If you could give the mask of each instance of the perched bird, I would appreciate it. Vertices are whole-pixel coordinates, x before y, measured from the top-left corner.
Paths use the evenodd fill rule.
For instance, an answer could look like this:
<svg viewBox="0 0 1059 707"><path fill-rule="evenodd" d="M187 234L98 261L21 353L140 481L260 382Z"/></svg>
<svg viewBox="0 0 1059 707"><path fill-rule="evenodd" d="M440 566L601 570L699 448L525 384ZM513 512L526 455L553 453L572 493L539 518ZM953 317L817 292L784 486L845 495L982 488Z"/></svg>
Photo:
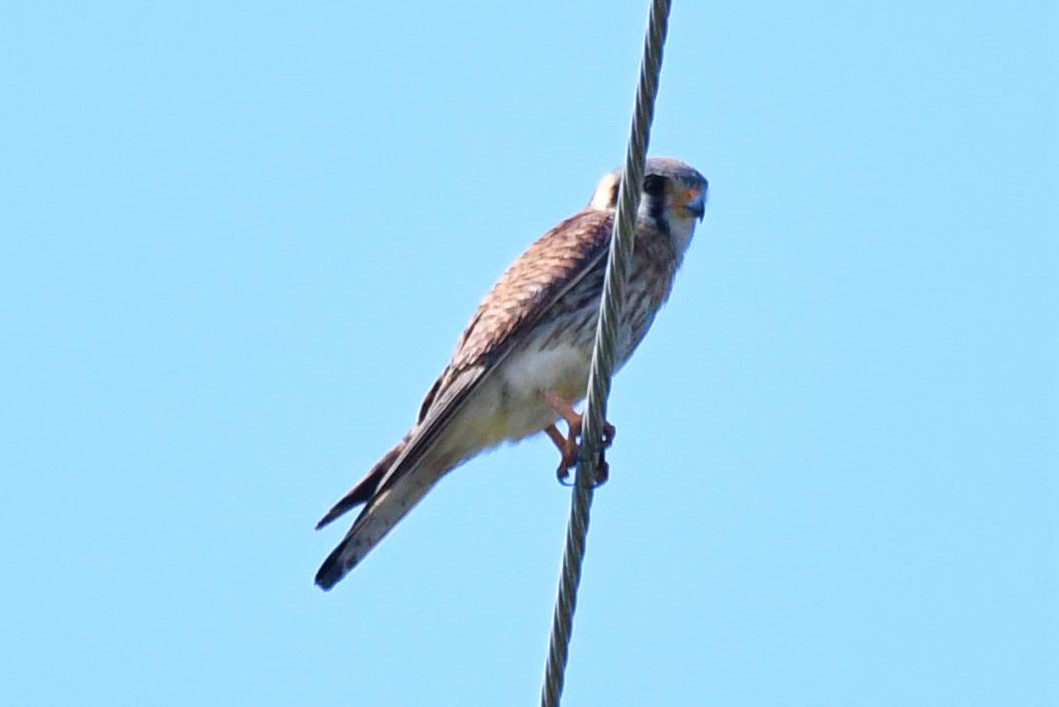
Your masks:
<svg viewBox="0 0 1059 707"><path fill-rule="evenodd" d="M572 406L585 396L608 249L615 215L620 171L605 174L586 207L542 236L510 266L481 303L460 338L451 361L426 395L414 426L317 525L318 530L357 505L365 504L347 534L321 566L314 581L326 591L335 585L397 524L442 476L468 459L506 440L516 441L544 430L562 452L560 475L575 464L581 419ZM616 348L616 368L625 362L645 335L656 314L670 294L674 277L693 235L696 221L704 216L708 182L698 171L677 159L651 158L646 162L633 256ZM570 425L566 437L555 427L560 417Z"/></svg>

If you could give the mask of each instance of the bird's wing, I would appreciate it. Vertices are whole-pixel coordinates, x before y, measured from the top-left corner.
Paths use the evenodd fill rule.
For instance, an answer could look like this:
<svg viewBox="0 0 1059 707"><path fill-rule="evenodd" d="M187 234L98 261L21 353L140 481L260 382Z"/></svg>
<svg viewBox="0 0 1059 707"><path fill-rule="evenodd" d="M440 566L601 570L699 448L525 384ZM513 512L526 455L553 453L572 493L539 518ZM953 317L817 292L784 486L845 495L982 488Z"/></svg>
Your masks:
<svg viewBox="0 0 1059 707"><path fill-rule="evenodd" d="M558 225L531 245L506 271L480 305L461 337L452 360L425 398L417 422L406 439L376 466L365 480L327 514L318 528L361 502L367 502L344 539L325 561L315 579L326 590L339 581L425 494L447 469L437 469L423 463L471 396L525 337L542 321L550 317L557 302L587 277L598 276L601 284L612 224L612 212L585 210Z"/></svg>
<svg viewBox="0 0 1059 707"><path fill-rule="evenodd" d="M602 278L612 226L612 212L585 210L561 223L532 244L505 272L483 300L461 336L450 364L435 383L423 402L418 421L407 444L378 487L381 492L405 469L415 465L424 453L429 451L474 390L490 377L499 365L538 324L551 316L555 303L594 271Z"/></svg>

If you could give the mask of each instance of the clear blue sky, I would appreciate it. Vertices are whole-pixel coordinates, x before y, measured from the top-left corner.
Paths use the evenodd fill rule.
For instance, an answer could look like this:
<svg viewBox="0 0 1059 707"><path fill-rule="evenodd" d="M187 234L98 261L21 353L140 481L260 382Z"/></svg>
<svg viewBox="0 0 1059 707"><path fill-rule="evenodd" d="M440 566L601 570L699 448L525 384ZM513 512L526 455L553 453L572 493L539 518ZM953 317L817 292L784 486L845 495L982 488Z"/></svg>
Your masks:
<svg viewBox="0 0 1059 707"><path fill-rule="evenodd" d="M539 234L584 204L599 176L622 160L647 3L37 2L0 6L0 467L0 705L499 705L536 704L570 495L553 480L556 454L545 439L499 450L456 471L332 594L319 592L311 577L343 529L314 533L313 523L404 431L476 303L505 265ZM613 389L611 482L597 495L564 705L1035 706L1057 701L1056 273L1059 28L1053 3L885 2L675 2L651 152L685 158L711 179L711 203L666 311Z"/></svg>

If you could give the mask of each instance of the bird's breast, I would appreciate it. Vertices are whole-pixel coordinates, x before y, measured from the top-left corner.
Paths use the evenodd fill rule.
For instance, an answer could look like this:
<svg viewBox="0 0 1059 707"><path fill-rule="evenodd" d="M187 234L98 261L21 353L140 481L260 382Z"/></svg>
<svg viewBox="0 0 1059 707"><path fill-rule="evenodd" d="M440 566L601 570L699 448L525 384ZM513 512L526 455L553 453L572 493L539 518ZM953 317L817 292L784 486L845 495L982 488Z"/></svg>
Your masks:
<svg viewBox="0 0 1059 707"><path fill-rule="evenodd" d="M543 392L553 392L573 403L584 396L592 349L565 341L546 348L532 345L515 352L502 366L501 375L504 387L505 408L516 409L530 404L533 399L542 399Z"/></svg>

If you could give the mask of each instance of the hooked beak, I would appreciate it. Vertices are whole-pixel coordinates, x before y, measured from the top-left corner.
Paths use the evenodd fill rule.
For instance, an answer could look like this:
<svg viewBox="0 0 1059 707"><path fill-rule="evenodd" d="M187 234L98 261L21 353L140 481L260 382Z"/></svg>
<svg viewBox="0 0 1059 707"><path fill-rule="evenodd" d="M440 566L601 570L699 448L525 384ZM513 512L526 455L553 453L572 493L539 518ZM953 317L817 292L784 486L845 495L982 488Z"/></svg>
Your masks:
<svg viewBox="0 0 1059 707"><path fill-rule="evenodd" d="M706 188L685 203L685 208L701 222L704 218L706 201Z"/></svg>

